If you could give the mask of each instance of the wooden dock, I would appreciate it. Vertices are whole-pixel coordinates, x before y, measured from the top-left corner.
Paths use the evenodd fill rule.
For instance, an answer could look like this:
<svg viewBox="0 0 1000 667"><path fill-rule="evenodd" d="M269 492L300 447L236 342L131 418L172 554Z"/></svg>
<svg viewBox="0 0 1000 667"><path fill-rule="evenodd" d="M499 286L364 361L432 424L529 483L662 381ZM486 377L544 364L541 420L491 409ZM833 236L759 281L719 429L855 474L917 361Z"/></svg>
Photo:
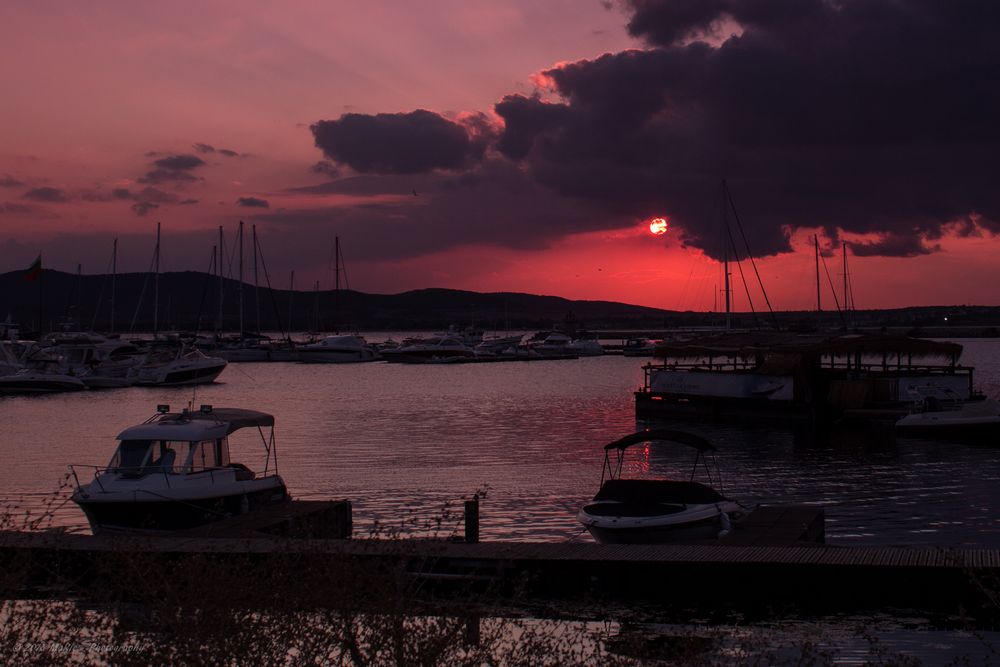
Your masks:
<svg viewBox="0 0 1000 667"><path fill-rule="evenodd" d="M668 606L674 610L767 615L792 608L801 613L882 611L893 608L922 613L965 614L991 623L1000 619L994 593L1000 590L1000 550L828 546L822 543L822 510L802 506L759 508L723 539L709 543L678 545L606 545L589 542L476 542L416 539L330 539L332 533L349 535L350 503L295 503L269 514L250 515L170 536L122 537L48 533L0 532L0 566L6 574L3 596L100 596L108 586L134 590L126 575L141 561L146 569L171 571L174 578L184 576L178 563L198 563L196 576L223 579L278 581L283 597L300 601L302 605L331 604L340 590L367 577L382 582L408 582L440 604L468 603L471 593L505 605L530 599L571 609L581 601ZM237 599L248 605L264 590L247 585Z"/></svg>

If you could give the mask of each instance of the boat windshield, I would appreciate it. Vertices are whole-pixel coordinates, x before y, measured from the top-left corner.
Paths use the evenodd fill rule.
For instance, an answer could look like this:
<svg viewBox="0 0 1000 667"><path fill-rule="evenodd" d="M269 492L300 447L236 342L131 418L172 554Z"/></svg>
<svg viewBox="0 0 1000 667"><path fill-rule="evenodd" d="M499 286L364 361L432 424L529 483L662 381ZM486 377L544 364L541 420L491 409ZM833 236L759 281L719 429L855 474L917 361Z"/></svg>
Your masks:
<svg viewBox="0 0 1000 667"><path fill-rule="evenodd" d="M123 440L108 466L109 472L138 475L153 473L166 473L181 474L198 472L230 465L228 438L192 442L183 441L149 440Z"/></svg>

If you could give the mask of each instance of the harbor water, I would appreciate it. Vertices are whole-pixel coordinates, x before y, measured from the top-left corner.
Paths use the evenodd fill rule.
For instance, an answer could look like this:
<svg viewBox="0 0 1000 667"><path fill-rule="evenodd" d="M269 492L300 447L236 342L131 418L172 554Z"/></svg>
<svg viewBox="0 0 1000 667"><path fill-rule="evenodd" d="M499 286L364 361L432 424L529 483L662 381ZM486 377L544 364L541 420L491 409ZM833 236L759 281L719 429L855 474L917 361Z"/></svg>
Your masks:
<svg viewBox="0 0 1000 667"><path fill-rule="evenodd" d="M890 437L886 432L798 432L781 427L722 423L636 422L632 392L641 384L644 359L610 355L572 360L471 364L230 364L216 384L191 388L134 388L0 399L4 464L0 469L0 482L10 518L55 507L55 524L85 531L83 516L70 502L64 482L68 464L107 464L118 432L152 415L157 404L254 408L275 414L279 470L295 498L349 498L354 504L356 532L364 534L376 525L406 532L460 511L462 500L485 492L480 508L483 540L590 540L575 519L578 509L598 490L605 443L645 426L673 427L701 433L718 446L724 493L746 504L787 503L816 505L825 508L828 543L845 545L1000 547L1000 443L956 444ZM688 476L693 455L679 446L641 447L630 462L633 474ZM976 367L976 384L991 397L1000 396L1000 340L968 340L961 362ZM234 447L233 458L254 467L261 456L261 445L248 440L245 455Z"/></svg>

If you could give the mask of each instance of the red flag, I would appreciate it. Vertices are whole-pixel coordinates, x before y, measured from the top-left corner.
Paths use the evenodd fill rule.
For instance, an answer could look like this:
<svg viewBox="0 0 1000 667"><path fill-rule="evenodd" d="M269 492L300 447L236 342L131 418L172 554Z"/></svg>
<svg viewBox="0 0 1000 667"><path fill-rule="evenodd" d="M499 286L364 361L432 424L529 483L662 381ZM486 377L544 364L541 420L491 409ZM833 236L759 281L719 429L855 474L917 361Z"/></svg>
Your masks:
<svg viewBox="0 0 1000 667"><path fill-rule="evenodd" d="M34 281L40 276L42 270L41 255L39 255L37 259L25 270L24 276L25 280Z"/></svg>

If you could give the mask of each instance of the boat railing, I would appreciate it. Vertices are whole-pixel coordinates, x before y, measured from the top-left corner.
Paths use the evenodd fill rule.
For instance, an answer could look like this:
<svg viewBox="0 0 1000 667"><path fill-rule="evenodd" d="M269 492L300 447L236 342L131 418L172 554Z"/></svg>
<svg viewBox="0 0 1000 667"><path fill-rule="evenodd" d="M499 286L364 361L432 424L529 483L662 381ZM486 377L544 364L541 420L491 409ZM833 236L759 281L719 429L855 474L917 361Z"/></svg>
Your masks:
<svg viewBox="0 0 1000 667"><path fill-rule="evenodd" d="M880 362L866 363L843 359L844 360L825 361L817 370L824 372L835 371L844 371L888 378L911 376L916 374L935 376L959 376L968 377L971 384L974 368L970 366L943 364L884 364ZM667 361L651 362L643 365L644 381L641 391L649 392L651 373L661 371L687 371L724 372L731 373L760 371L761 367L756 360L736 357L720 362L713 359L690 361Z"/></svg>
<svg viewBox="0 0 1000 667"><path fill-rule="evenodd" d="M154 465L150 466L127 467L123 466L101 466L82 464L73 464L68 466L73 476L78 490L82 489L77 469L85 469L92 472L93 478L103 492L107 492L101 481L101 476L108 473L115 473L137 478L153 475L163 475L168 488L171 488L170 478L182 475L188 475L208 473L211 485L216 483L215 473L234 472L238 481L246 481L273 476L277 473L265 473L259 476L242 464L232 463L226 466L208 467L190 471L179 471ZM248 479L240 480L241 474Z"/></svg>

